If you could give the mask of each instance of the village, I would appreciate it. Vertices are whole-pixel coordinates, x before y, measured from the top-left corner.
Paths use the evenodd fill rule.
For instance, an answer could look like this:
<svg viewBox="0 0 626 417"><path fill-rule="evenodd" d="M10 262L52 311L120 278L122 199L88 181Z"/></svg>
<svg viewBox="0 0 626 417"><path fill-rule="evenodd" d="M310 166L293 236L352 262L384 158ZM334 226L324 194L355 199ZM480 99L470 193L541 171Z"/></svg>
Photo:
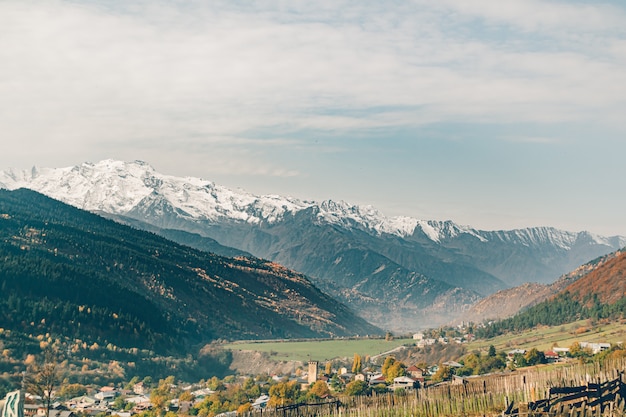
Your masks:
<svg viewBox="0 0 626 417"><path fill-rule="evenodd" d="M337 396L354 396L390 393L401 395L427 387L436 387L440 385L463 385L487 373L505 374L513 372L517 367L573 361L571 348L555 347L548 351L516 349L496 353L492 345L487 352L470 355L459 361L447 361L437 364L405 364L390 354L383 358L380 367L370 361L364 364L362 358L355 354L351 367L345 366L333 367L331 361L323 364L317 361L311 361L287 375L228 376L222 380L215 377L189 385L177 380L172 376L154 383L149 376L140 381L137 377L125 384L98 386L64 383L58 370L56 385L48 398L49 410L45 405L45 399L32 393L25 386L23 410L24 417L131 416L136 415L147 416L168 414L193 415L211 417L262 410L295 403L327 400ZM573 348L595 355L613 348L609 343L579 342ZM453 343L465 343L462 339L455 340L426 338L421 332L412 336L418 346L424 346ZM472 369L472 355L482 364L482 375L477 375L476 369ZM485 368L487 363L491 363L492 369ZM3 413L2 417L13 417Z"/></svg>

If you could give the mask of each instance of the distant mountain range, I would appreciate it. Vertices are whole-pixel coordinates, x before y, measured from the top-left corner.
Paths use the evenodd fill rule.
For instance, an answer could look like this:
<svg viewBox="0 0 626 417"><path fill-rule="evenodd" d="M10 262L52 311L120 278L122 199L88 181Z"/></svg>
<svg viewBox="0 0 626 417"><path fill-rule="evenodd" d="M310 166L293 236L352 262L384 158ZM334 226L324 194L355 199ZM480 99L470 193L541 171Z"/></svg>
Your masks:
<svg viewBox="0 0 626 417"><path fill-rule="evenodd" d="M547 227L502 231L482 231L448 221L428 221L405 217L386 217L372 207L362 207L334 201L312 202L274 195L260 196L233 190L196 178L183 178L160 174L147 163L106 160L96 163L85 163L72 167L23 171L9 170L0 173L0 187L11 189L23 187L32 189L80 208L149 230L190 246L230 256L243 252L274 261L306 274L323 290L353 308L360 316L386 329L408 330L441 324L462 315L475 302L497 291L528 282L546 283L592 259L626 246L626 237L604 237L585 232L574 233Z"/></svg>
<svg viewBox="0 0 626 417"><path fill-rule="evenodd" d="M102 345L109 343L124 348L149 349L156 352L186 354L190 349L215 340L328 337L383 333L355 314L350 309L320 291L304 276L272 262L255 258L227 258L180 245L154 234L132 228L73 207L30 190L20 189L14 191L0 190L0 323L2 328L30 334L50 334Z"/></svg>

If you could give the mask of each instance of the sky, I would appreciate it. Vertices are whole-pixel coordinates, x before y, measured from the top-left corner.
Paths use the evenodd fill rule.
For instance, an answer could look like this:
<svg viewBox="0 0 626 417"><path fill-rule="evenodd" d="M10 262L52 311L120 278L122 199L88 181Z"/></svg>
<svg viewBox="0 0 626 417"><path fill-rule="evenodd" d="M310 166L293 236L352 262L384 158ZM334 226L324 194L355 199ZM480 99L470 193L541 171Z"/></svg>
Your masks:
<svg viewBox="0 0 626 417"><path fill-rule="evenodd" d="M374 206L387 216L403 215L428 220L450 220L486 231L542 226L606 235L626 235L624 171L626 156L626 4L622 1L577 1L511 0L318 1L70 0L4 0L0 4L0 169L69 166L106 159L143 160L164 174L198 177L257 194L281 194L307 200L343 200L353 204Z"/></svg>

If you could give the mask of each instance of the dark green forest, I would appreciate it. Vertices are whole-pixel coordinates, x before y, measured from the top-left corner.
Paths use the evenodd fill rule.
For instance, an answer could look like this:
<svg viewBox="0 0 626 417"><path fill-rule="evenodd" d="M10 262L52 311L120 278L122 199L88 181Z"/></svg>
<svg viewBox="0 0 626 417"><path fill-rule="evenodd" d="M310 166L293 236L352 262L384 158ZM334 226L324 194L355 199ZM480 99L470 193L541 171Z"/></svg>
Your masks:
<svg viewBox="0 0 626 417"><path fill-rule="evenodd" d="M353 314L350 310L319 291L303 276L264 260L253 258L225 258L177 244L151 233L137 230L69 206L29 190L0 191L0 292L0 327L30 334L49 333L103 345L109 343L124 348L148 349L160 353L184 354L207 342L219 339L253 339L264 338L337 336L374 333L379 330Z"/></svg>
<svg viewBox="0 0 626 417"><path fill-rule="evenodd" d="M510 318L494 322L484 327L475 329L476 336L480 338L488 338L511 332L515 332L534 328L539 325L557 326L579 320L588 319L598 320L603 319L619 319L624 317L626 313L626 296L615 303L609 304L600 302L598 295L591 293L586 295L580 300L569 292L565 291L548 300L534 306Z"/></svg>

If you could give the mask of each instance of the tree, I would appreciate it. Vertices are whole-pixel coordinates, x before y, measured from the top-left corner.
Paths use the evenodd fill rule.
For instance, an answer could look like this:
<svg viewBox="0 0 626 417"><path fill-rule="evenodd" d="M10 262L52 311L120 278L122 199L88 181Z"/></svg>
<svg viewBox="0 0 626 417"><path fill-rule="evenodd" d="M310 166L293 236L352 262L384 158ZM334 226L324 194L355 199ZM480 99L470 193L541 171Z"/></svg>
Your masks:
<svg viewBox="0 0 626 417"><path fill-rule="evenodd" d="M546 361L545 356L543 352L539 351L535 348L533 348L526 352L525 356L524 357L528 365L531 366L539 364L546 363Z"/></svg>
<svg viewBox="0 0 626 417"><path fill-rule="evenodd" d="M35 361L30 364L24 378L24 384L26 391L42 398L43 404L45 408L46 417L49 417L50 409L52 402L52 397L54 389L61 383L61 375L57 360L57 355L51 350L44 351L43 363L39 364Z"/></svg>
<svg viewBox="0 0 626 417"><path fill-rule="evenodd" d="M360 355L356 353L355 352L352 368L352 373L360 373L362 369L362 360Z"/></svg>
<svg viewBox="0 0 626 417"><path fill-rule="evenodd" d="M389 356L387 357L386 357L383 363L381 371L383 375L387 378L387 374L388 370L396 361L394 357L390 356Z"/></svg>
<svg viewBox="0 0 626 417"><path fill-rule="evenodd" d="M312 385L309 389L307 394L311 397L318 398L324 398L330 395L330 390L327 383L321 380L319 380L312 384Z"/></svg>
<svg viewBox="0 0 626 417"><path fill-rule="evenodd" d="M171 392L171 388L175 381L175 376L168 376L167 378L159 380L158 386L151 391L150 397L150 401L157 411L165 409L167 404L173 397Z"/></svg>
<svg viewBox="0 0 626 417"><path fill-rule="evenodd" d="M406 367L403 363L399 361L395 361L392 365L388 367L386 377L386 382L391 383L392 383L395 378L397 377L404 376Z"/></svg>
<svg viewBox="0 0 626 417"><path fill-rule="evenodd" d="M290 382L281 382L276 384L271 387L269 391L270 399L268 402L268 407L273 407L292 404L296 400L300 394L300 386L295 380Z"/></svg>
<svg viewBox="0 0 626 417"><path fill-rule="evenodd" d="M328 361L325 365L325 375L330 376L332 373L332 362Z"/></svg>
<svg viewBox="0 0 626 417"><path fill-rule="evenodd" d="M180 395L179 397L179 401L182 402L191 402L194 400L194 396L191 392L187 391L183 391Z"/></svg>
<svg viewBox="0 0 626 417"><path fill-rule="evenodd" d="M58 394L57 396L65 399L69 399L83 395L85 395L88 391L86 386L82 384L76 383L72 383L74 384L69 384L64 386L58 390Z"/></svg>
<svg viewBox="0 0 626 417"><path fill-rule="evenodd" d="M112 404L112 408L116 410L124 410L127 404L127 403L123 396L119 396L117 397L116 397Z"/></svg>
<svg viewBox="0 0 626 417"><path fill-rule="evenodd" d="M329 384L331 388L336 392L338 392L342 390L344 385L342 380L336 374L331 377Z"/></svg>
<svg viewBox="0 0 626 417"><path fill-rule="evenodd" d="M369 393L369 386L365 381L356 380L347 384L345 388L345 394L352 396L365 395Z"/></svg>
<svg viewBox="0 0 626 417"><path fill-rule="evenodd" d="M491 357L495 357L496 355L496 350L494 346L495 345L490 345L488 351L488 356Z"/></svg>
<svg viewBox="0 0 626 417"><path fill-rule="evenodd" d="M452 369L449 367L444 365L440 365L439 368L436 373L432 376L432 380L435 382L440 382L448 380L452 378Z"/></svg>

